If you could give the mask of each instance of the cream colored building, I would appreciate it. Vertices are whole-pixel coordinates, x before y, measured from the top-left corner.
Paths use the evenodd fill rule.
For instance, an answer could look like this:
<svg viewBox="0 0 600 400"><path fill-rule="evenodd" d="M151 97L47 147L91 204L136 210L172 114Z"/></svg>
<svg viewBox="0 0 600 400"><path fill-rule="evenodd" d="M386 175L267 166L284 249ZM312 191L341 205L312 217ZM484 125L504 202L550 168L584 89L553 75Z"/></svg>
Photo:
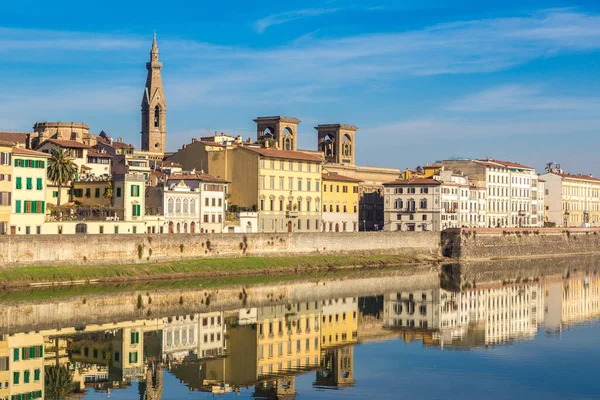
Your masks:
<svg viewBox="0 0 600 400"><path fill-rule="evenodd" d="M327 232L359 232L359 227L358 219L359 213L359 188L360 180L336 174L323 172L322 177L322 202L323 206L322 215L322 231Z"/></svg>
<svg viewBox="0 0 600 400"><path fill-rule="evenodd" d="M384 208L385 222L384 229L387 231L437 231L441 230L441 206L440 201L442 182L431 178L414 178L409 180L398 180L384 184Z"/></svg>
<svg viewBox="0 0 600 400"><path fill-rule="evenodd" d="M45 153L14 147L13 152L12 201L10 223L10 234L41 234L46 212L46 189L47 181L46 170L49 156Z"/></svg>
<svg viewBox="0 0 600 400"><path fill-rule="evenodd" d="M86 123L64 122L36 122L33 128L33 131L27 135L27 148L32 149L37 148L40 144L49 139L63 140L70 141L75 141L90 146L95 146L98 138L94 135L89 133L89 127Z"/></svg>
<svg viewBox="0 0 600 400"><path fill-rule="evenodd" d="M536 227L543 226L543 220L540 219L537 199L535 195L538 185L537 176L533 168L518 163L488 159L475 160L463 159L456 160L445 160L441 162L446 169L451 170L455 173L460 173L471 178L473 184L478 187L485 187L487 200L486 209L486 227Z"/></svg>
<svg viewBox="0 0 600 400"><path fill-rule="evenodd" d="M346 297L344 298L334 298L321 301L321 313L322 317L320 330L321 334L321 348L323 349L345 345L358 342L358 299L355 297Z"/></svg>
<svg viewBox="0 0 600 400"><path fill-rule="evenodd" d="M12 203L12 194L13 190L12 185L12 175L13 171L12 160L12 143L0 141L0 235L9 234L11 209Z"/></svg>
<svg viewBox="0 0 600 400"><path fill-rule="evenodd" d="M91 148L91 147L77 141L72 140L48 139L38 145L36 150L50 155L52 150L62 150L67 152L70 158L77 167L77 173L84 173L88 169L86 166L88 159L88 152Z"/></svg>
<svg viewBox="0 0 600 400"><path fill-rule="evenodd" d="M11 334L7 339L9 358L9 370L8 393L11 399L19 398L44 399L44 338L41 333L34 332Z"/></svg>
<svg viewBox="0 0 600 400"><path fill-rule="evenodd" d="M548 168L545 174L540 175L540 179L544 181L544 201L545 205L546 221L554 225L563 227L600 226L600 179L589 175L579 175L566 173L559 167Z"/></svg>

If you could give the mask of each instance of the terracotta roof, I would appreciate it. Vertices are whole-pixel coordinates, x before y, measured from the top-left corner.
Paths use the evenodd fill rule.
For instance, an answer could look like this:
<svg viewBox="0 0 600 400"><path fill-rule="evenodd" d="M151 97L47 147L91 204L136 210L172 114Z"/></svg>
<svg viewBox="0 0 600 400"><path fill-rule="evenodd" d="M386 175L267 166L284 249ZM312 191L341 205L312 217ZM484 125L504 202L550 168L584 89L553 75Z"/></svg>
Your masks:
<svg viewBox="0 0 600 400"><path fill-rule="evenodd" d="M383 185L401 185L405 186L414 185L427 185L438 186L442 184L442 183L434 179L428 178L412 178L414 179L404 180L399 179L391 182L384 183Z"/></svg>
<svg viewBox="0 0 600 400"><path fill-rule="evenodd" d="M0 136L0 145L13 147L15 143L13 142L2 140Z"/></svg>
<svg viewBox="0 0 600 400"><path fill-rule="evenodd" d="M88 149L92 147L90 146L73 140L51 139L47 139L39 145L36 147L39 148L42 146L46 143L50 143L55 144L61 147L68 148L86 148Z"/></svg>
<svg viewBox="0 0 600 400"><path fill-rule="evenodd" d="M483 164L487 166L496 167L499 165L508 168L514 168L531 169L533 170L534 168L521 164L508 161L502 161L490 159L482 159L478 160L474 160L477 162Z"/></svg>
<svg viewBox="0 0 600 400"><path fill-rule="evenodd" d="M559 173L553 173L556 175L560 176L564 178L577 179L581 180L596 181L594 182L600 181L600 178L597 178L592 176L580 174Z"/></svg>
<svg viewBox="0 0 600 400"><path fill-rule="evenodd" d="M207 182L225 183L229 183L228 181L211 175L198 173L188 173L184 174L171 175L168 178L169 181L190 180L197 180Z"/></svg>
<svg viewBox="0 0 600 400"><path fill-rule="evenodd" d="M322 180L339 181L354 182L358 183L363 181L362 180L333 173L329 173L327 174L322 174Z"/></svg>
<svg viewBox="0 0 600 400"><path fill-rule="evenodd" d="M226 146L220 143L214 142L215 141L199 140L201 141L197 141L206 145L222 147L226 147Z"/></svg>
<svg viewBox="0 0 600 400"><path fill-rule="evenodd" d="M93 149L90 149L88 152L88 156L90 156L102 158L112 158L112 156L106 153L102 153L97 151Z"/></svg>
<svg viewBox="0 0 600 400"><path fill-rule="evenodd" d="M266 157L278 158L299 160L319 162L323 160L319 158L300 151L294 151L282 150L270 148L246 147L240 147L242 148L256 153Z"/></svg>
<svg viewBox="0 0 600 400"><path fill-rule="evenodd" d="M18 132L0 132L0 140L6 141L12 143L12 144L16 143L25 144L27 140L27 137L28 133Z"/></svg>
<svg viewBox="0 0 600 400"><path fill-rule="evenodd" d="M13 154L15 155L32 156L49 158L51 157L49 154L32 150L14 147L12 151Z"/></svg>

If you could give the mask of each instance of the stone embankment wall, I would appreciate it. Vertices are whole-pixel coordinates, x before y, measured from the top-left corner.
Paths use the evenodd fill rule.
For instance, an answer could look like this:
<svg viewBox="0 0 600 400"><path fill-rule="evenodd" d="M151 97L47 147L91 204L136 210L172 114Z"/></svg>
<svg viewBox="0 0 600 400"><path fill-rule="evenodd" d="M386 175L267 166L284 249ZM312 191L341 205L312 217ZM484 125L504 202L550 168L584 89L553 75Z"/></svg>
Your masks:
<svg viewBox="0 0 600 400"><path fill-rule="evenodd" d="M143 323L149 326L156 325L156 319L181 315L219 311L226 311L274 305L285 305L351 297L384 295L403 291L422 290L438 288L440 283L439 267L420 266L390 273L342 279L327 279L243 287L213 288L190 290L160 290L126 291L104 295L79 296L74 298L26 302L6 302L0 306L0 333L14 333L24 331L60 330L61 334L67 334L82 327L87 326L87 332L91 329L108 329L102 324L110 324L110 329L114 328L118 322L148 320Z"/></svg>
<svg viewBox="0 0 600 400"><path fill-rule="evenodd" d="M453 229L442 232L441 240L444 256L462 260L547 256L585 254L600 254L600 229L572 228L568 229L550 228L541 228L539 229Z"/></svg>
<svg viewBox="0 0 600 400"><path fill-rule="evenodd" d="M0 237L0 266L31 265L102 264L145 263L149 262L222 257L309 255L328 254L382 253L391 254L440 254L440 232L361 232L359 233L304 233L216 234L108 235L52 235L30 236L8 236Z"/></svg>

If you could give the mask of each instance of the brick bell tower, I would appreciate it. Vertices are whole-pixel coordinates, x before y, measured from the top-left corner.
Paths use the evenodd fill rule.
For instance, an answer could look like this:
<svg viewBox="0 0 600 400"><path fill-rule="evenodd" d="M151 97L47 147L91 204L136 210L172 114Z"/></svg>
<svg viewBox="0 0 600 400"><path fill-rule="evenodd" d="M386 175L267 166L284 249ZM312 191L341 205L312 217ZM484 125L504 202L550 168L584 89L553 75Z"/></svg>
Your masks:
<svg viewBox="0 0 600 400"><path fill-rule="evenodd" d="M166 114L167 108L164 93L161 75L162 64L159 60L159 52L156 40L156 34L154 34L150 55L150 61L146 63L146 68L148 72L141 106L142 112L142 120L141 129L142 141L141 150L146 151L166 153Z"/></svg>

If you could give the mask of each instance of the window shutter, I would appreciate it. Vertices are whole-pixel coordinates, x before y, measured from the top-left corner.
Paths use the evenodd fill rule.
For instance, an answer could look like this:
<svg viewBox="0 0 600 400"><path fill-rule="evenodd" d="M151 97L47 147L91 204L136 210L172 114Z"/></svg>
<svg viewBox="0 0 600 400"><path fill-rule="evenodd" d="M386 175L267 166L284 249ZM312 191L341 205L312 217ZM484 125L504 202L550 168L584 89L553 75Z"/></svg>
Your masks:
<svg viewBox="0 0 600 400"><path fill-rule="evenodd" d="M33 346L29 348L29 358L35 358L35 346L34 348Z"/></svg>
<svg viewBox="0 0 600 400"><path fill-rule="evenodd" d="M136 343L139 343L139 332L136 332Z"/></svg>
<svg viewBox="0 0 600 400"><path fill-rule="evenodd" d="M21 200L16 200L15 205L15 213L21 213Z"/></svg>
<svg viewBox="0 0 600 400"><path fill-rule="evenodd" d="M43 357L44 355L44 349L43 345L40 345L39 348L40 357Z"/></svg>
<svg viewBox="0 0 600 400"><path fill-rule="evenodd" d="M131 337L130 341L131 339L131 344L135 344L135 332L131 332L130 337Z"/></svg>
<svg viewBox="0 0 600 400"><path fill-rule="evenodd" d="M18 165L18 159L14 159L14 166L17 167Z"/></svg>
<svg viewBox="0 0 600 400"><path fill-rule="evenodd" d="M19 349L17 348L16 347L13 351L13 357L14 361L19 361Z"/></svg>
<svg viewBox="0 0 600 400"><path fill-rule="evenodd" d="M37 190L42 190L43 188L42 178L37 178Z"/></svg>
<svg viewBox="0 0 600 400"><path fill-rule="evenodd" d="M37 207L37 201L32 201L31 204L31 208L30 212L32 213L36 213Z"/></svg>
<svg viewBox="0 0 600 400"><path fill-rule="evenodd" d="M133 194L135 193L134 189L134 185L132 185L131 188L131 195L132 197L136 195Z"/></svg>

